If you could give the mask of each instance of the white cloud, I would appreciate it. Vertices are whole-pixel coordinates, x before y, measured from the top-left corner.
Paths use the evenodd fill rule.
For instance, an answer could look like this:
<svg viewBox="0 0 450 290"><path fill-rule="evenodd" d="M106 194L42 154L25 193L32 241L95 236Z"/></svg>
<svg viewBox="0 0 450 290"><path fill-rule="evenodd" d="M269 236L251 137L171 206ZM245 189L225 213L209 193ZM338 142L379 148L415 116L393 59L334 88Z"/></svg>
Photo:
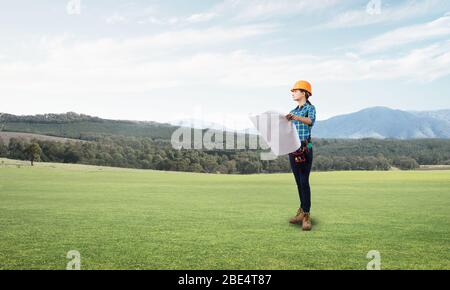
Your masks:
<svg viewBox="0 0 450 290"><path fill-rule="evenodd" d="M142 19L135 21L139 24L148 24L146 23L161 25L176 25L191 24L196 23L207 22L211 20L218 15L214 13L197 13L191 15L187 17L167 17L147 16Z"/></svg>
<svg viewBox="0 0 450 290"><path fill-rule="evenodd" d="M304 15L333 7L340 3L346 3L342 0L280 0L276 1L270 0L226 0L221 3L212 9L213 12L223 16L227 15L237 20L249 20L273 18L291 15Z"/></svg>
<svg viewBox="0 0 450 290"><path fill-rule="evenodd" d="M292 80L292 76L301 76L314 82L329 81L385 80L414 81L428 82L450 74L450 42L435 43L425 48L413 50L401 57L397 57L366 59L358 57L352 54L345 57L323 57L299 54L273 57L235 53L227 62L232 66L221 81L227 85L246 86L271 86L286 85ZM261 85L261 79L266 80ZM294 66L291 64L299 64Z"/></svg>
<svg viewBox="0 0 450 290"><path fill-rule="evenodd" d="M122 95L144 93L156 88L168 88L173 89L185 85L210 87L214 90L214 84L236 88L258 88L289 85L296 76L302 76L315 82L330 80L352 81L357 80L409 80L430 81L450 74L450 42L439 43L420 49L413 50L402 57L375 59L363 59L350 55L346 57L322 57L311 55L297 54L278 56L274 55L256 54L241 50L211 53L206 51L178 57L153 58L154 45L159 44L159 49L173 44L172 38L163 37L160 42L157 37L148 39L132 39L121 42L110 40L80 43L70 47L54 44L50 45L47 57L38 63L30 63L19 61L0 62L0 89L1 95L31 94L35 96L58 95L76 96L97 94L110 95ZM201 46L203 41L199 40L196 44Z"/></svg>
<svg viewBox="0 0 450 290"><path fill-rule="evenodd" d="M221 62L214 62L214 58L221 55L204 52L212 46L218 46L269 33L275 29L272 25L249 25L229 28L217 27L199 30L190 29L165 32L150 36L122 40L104 39L83 42L75 41L66 35L54 38L44 37L27 45L28 50L41 56L31 62L25 61L19 57L4 59L0 62L0 95L9 95L21 92L31 93L35 95L62 94L74 95L91 93L120 94L144 92L156 88L167 88L189 83L201 82L202 77L208 78L220 69ZM193 55L183 55L189 47L197 53Z"/></svg>
<svg viewBox="0 0 450 290"><path fill-rule="evenodd" d="M199 14L194 14L186 18L187 22L194 23L210 21L212 19L218 15L215 13L197 13Z"/></svg>
<svg viewBox="0 0 450 290"><path fill-rule="evenodd" d="M347 2L343 0L280 0L276 1L270 0L224 0L224 1L204 11L185 16L178 15L174 16L167 15L163 16L159 8L152 6L138 13L137 11L129 11L130 15L124 16L116 13L107 19L107 23L124 23L133 21L139 24L154 24L163 26L186 25L210 21L217 18L230 19L247 22L258 21L262 19L268 19L292 15L306 15L333 7L341 3Z"/></svg>
<svg viewBox="0 0 450 290"><path fill-rule="evenodd" d="M123 62L144 62L148 60L162 59L165 56L180 58L186 50L193 49L198 52L206 51L213 47L220 50L224 45L235 43L242 40L246 40L263 35L269 34L277 30L277 27L273 25L245 25L233 27L212 27L204 29L188 29L167 31L147 36L137 37L120 40L107 38L86 42L80 42L74 41L67 36L52 38L44 37L35 44L39 49L47 51L49 58L63 62L68 56L75 58L87 64L91 61L95 63L102 61L109 62L109 59L114 58Z"/></svg>
<svg viewBox="0 0 450 290"><path fill-rule="evenodd" d="M431 11L438 11L444 9L444 11L449 8L449 4L448 0L423 0L419 1L409 1L395 6L389 7L382 5L380 14L371 14L366 11L366 5L361 6L361 9L356 9L345 12L336 16L329 21L317 27L320 28L335 28L352 27L369 25L387 22L393 22L425 15Z"/></svg>
<svg viewBox="0 0 450 290"><path fill-rule="evenodd" d="M116 12L116 13L110 16L105 19L106 23L111 24L118 24L127 22L127 21L126 17Z"/></svg>
<svg viewBox="0 0 450 290"><path fill-rule="evenodd" d="M249 91L260 92L278 87L290 87L299 75L317 85L329 81L388 80L429 82L450 74L450 41L438 43L419 49L415 49L400 57L364 58L354 54L339 56L321 56L302 54L279 55L255 53L247 50L214 51L202 50L208 39L197 36L193 41L187 38L177 42L177 34L167 35L163 37L134 38L121 41L107 39L89 42L72 42L66 37L54 39L48 38L29 48L48 52L46 56L34 62L6 59L0 60L0 96L10 98L4 110L24 113L74 111L116 118L166 120L168 111L179 113L187 110L169 107L170 101L186 107L203 102L196 97L199 91L209 91L213 94L218 90L231 90L238 93L229 95L226 100L232 103L240 103L240 111L251 111L255 108L245 103L245 96ZM177 50L182 49L188 43L198 48L191 53L183 55L173 54L155 57L159 50L166 51L175 45ZM174 98L160 97L156 92L164 90L173 92ZM216 108L215 121L219 115L235 110L228 108ZM244 28L229 30L216 29L233 36ZM247 127L244 114L241 118L237 127ZM195 33L205 35L204 29ZM237 39L227 36L228 42ZM218 39L213 37L209 41L214 43ZM212 30L205 34L216 34Z"/></svg>
<svg viewBox="0 0 450 290"><path fill-rule="evenodd" d="M442 36L446 36L450 35L450 14L430 22L422 24L399 28L370 39L359 45L359 47L362 53L370 53L382 51L407 44Z"/></svg>
<svg viewBox="0 0 450 290"><path fill-rule="evenodd" d="M147 24L149 23L151 24L162 25L166 23L160 19L157 18L152 16L149 16L143 19L137 20L137 23L140 24Z"/></svg>

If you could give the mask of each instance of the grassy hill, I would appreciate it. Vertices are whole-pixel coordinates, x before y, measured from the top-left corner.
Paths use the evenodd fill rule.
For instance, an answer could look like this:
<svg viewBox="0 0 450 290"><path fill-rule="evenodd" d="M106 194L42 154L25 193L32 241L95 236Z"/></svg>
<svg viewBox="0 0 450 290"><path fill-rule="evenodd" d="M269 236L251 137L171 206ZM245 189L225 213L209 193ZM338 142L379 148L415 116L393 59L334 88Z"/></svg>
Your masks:
<svg viewBox="0 0 450 290"><path fill-rule="evenodd" d="M29 142L32 140L52 141L57 142L61 142L63 143L68 141L79 142L85 142L85 141L77 139L73 139L60 137L57 137L45 135L29 133L9 132L4 132L0 131L0 140L3 140L5 144L9 143L10 139L14 138L23 140L27 142Z"/></svg>
<svg viewBox="0 0 450 290"><path fill-rule="evenodd" d="M450 210L450 171L389 171L315 172L311 175L314 228L312 232L303 232L296 226L288 224L288 218L296 211L297 194L292 174L250 175L220 175L140 170L50 163L39 163L33 168L25 162L0 159L0 269L66 269L68 250L78 250L81 254L81 269L338 269L365 269L368 262L366 255L371 249L381 252L381 269L450 269Z"/></svg>
<svg viewBox="0 0 450 290"><path fill-rule="evenodd" d="M86 115L70 112L65 114L51 114L27 116L19 116L8 114L0 114L0 130L12 132L23 132L63 137L74 138L81 138L84 136L107 135L116 135L142 137L149 137L157 139L170 139L171 134L178 128L168 124L152 122L103 119Z"/></svg>

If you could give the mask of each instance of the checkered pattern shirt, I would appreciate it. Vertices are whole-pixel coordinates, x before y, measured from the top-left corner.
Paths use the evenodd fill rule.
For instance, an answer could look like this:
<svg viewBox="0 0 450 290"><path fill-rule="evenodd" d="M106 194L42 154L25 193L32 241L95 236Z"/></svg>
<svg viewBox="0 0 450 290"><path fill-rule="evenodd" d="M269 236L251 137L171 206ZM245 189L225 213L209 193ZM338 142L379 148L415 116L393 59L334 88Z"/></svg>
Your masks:
<svg viewBox="0 0 450 290"><path fill-rule="evenodd" d="M311 134L311 129L315 122L316 116L316 111L314 106L307 103L304 104L304 105L300 107L298 106L290 112L293 115L303 117L307 117L311 119L312 121L312 125L310 126L296 120L292 120L292 121L296 128L299 137L301 141L306 141Z"/></svg>

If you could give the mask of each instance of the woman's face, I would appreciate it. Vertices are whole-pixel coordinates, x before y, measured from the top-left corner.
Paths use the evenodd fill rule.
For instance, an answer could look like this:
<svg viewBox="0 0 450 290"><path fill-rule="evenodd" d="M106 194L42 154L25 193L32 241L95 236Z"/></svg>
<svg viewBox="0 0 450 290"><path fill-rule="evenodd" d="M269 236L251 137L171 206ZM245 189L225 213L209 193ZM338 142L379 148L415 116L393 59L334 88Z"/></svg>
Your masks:
<svg viewBox="0 0 450 290"><path fill-rule="evenodd" d="M301 99L306 97L304 92L301 90L297 90L299 89L292 91L291 94L292 96L294 101L298 101L301 100Z"/></svg>

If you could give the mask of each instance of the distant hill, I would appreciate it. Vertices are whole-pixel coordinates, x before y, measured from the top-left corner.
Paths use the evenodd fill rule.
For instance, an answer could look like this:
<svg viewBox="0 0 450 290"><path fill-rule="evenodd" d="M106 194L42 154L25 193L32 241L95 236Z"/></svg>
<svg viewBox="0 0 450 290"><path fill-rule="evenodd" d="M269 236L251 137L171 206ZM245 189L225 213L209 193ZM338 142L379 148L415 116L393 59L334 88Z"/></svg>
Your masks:
<svg viewBox="0 0 450 290"><path fill-rule="evenodd" d="M169 122L171 125L179 127L189 127L197 129L208 129L221 130L225 129L225 131L233 131L230 129L225 127L221 124L212 122L209 122L197 119L191 118L187 118L189 119L179 119Z"/></svg>
<svg viewBox="0 0 450 290"><path fill-rule="evenodd" d="M12 138L24 140L24 141L29 142L34 139L45 141L65 142L70 141L81 142L85 142L85 141L77 139L72 139L60 137L56 137L52 136L38 134L28 133L8 132L0 131L0 139L7 145Z"/></svg>
<svg viewBox="0 0 450 290"><path fill-rule="evenodd" d="M144 121L111 120L70 112L63 114L49 114L29 116L19 116L8 114L0 114L0 131L19 132L33 133L54 136L82 139L87 136L106 135L120 135L125 136L148 137L156 139L170 139L172 132L178 128L169 124Z"/></svg>
<svg viewBox="0 0 450 290"><path fill-rule="evenodd" d="M225 126L219 123L211 122L193 118L190 118L186 119L180 119L173 121L169 122L172 126L190 127L192 128L205 130L210 129L220 131L224 131L235 132L241 134L258 134L258 132L255 128L251 128L239 129L239 130L228 128Z"/></svg>
<svg viewBox="0 0 450 290"><path fill-rule="evenodd" d="M416 116L423 117L423 116L433 118L437 120L442 121L449 123L450 123L450 109L445 110L427 111L408 111Z"/></svg>
<svg viewBox="0 0 450 290"><path fill-rule="evenodd" d="M176 125L151 121L137 121L104 119L87 115L70 112L69 113L59 114L28 115L22 116L0 113L0 133L10 132L8 136L15 132L14 134L23 135L23 133L38 134L36 139L43 140L42 135L85 140L89 141L101 136L107 136L144 137L166 141L170 140L174 131L181 127L189 127L189 124L183 122ZM245 142L241 139L235 139L243 147ZM203 129L194 127L194 131L207 130L207 126ZM5 134L3 140L9 139ZM213 128L212 131L223 131ZM238 132L237 135L241 136L244 134Z"/></svg>
<svg viewBox="0 0 450 290"><path fill-rule="evenodd" d="M428 138L450 138L450 110L429 111L419 112L411 112L392 109L385 107L372 107L354 113L338 116L322 121L317 122L313 131L313 137L322 138L349 138L353 139L364 138L386 138L405 139Z"/></svg>

